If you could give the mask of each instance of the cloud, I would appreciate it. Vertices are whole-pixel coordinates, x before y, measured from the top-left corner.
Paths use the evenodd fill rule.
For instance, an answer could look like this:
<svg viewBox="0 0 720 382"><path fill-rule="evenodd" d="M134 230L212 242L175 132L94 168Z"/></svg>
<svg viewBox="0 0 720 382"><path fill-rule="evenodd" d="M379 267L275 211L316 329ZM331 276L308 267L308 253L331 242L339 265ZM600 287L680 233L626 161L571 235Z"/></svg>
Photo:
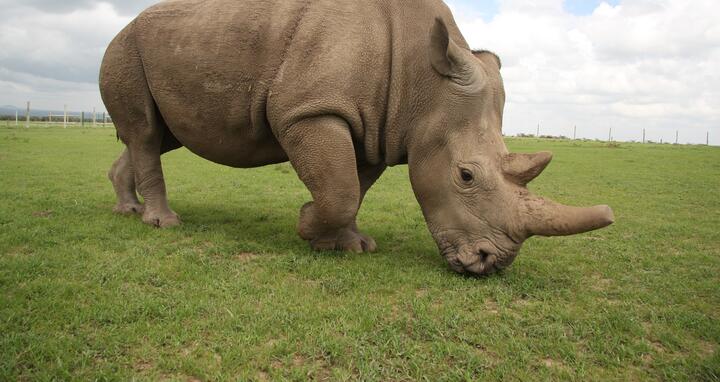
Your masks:
<svg viewBox="0 0 720 382"><path fill-rule="evenodd" d="M114 9L118 10L123 15L128 16L135 15L150 5L160 1L148 0L129 0L119 1L115 0L111 1L105 0L100 1L96 0L65 0L61 1L53 0L24 0L23 5L36 11L44 13L52 13L59 14L73 12L77 10L90 9L101 3L112 5ZM14 7L15 2L10 0L0 0L0 5L4 8Z"/></svg>
<svg viewBox="0 0 720 382"><path fill-rule="evenodd" d="M493 50L502 57L508 101L504 124L506 134L533 133L540 122L542 134L571 135L575 124L581 137L606 137L610 127L616 139L640 139L644 127L652 139L671 139L679 128L682 141L704 142L706 131L713 130L712 137L720 136L720 72L715 68L720 60L720 24L716 23L714 15L720 14L720 3L715 0L631 0L599 2L591 13L586 2L581 16L569 13L564 0L495 0L479 4L473 0L449 0L464 34L473 47ZM138 13L157 0L100 1L94 0L0 0L4 18L0 26L0 104L22 105L30 99L36 107L60 109L65 102L73 109L102 108L97 85L99 66L108 43Z"/></svg>
<svg viewBox="0 0 720 382"><path fill-rule="evenodd" d="M67 1L31 0L20 3L0 1L5 20L0 27L0 82L6 91L0 94L0 104L22 105L25 100L31 100L39 108L57 108L66 102L74 109L97 107L102 108L97 83L100 62L107 46L114 36L132 20L137 9L145 8L155 1L108 2L104 1Z"/></svg>
<svg viewBox="0 0 720 382"><path fill-rule="evenodd" d="M716 128L720 119L720 110L712 105L720 105L720 72L712 68L720 61L720 29L711 15L720 14L720 3L713 0L684 1L680 0L626 0L615 6L603 2L588 16L575 16L566 11L561 0L507 0L502 2L498 13L489 22L479 18L458 18L459 26L472 47L494 50L503 58L503 71L508 97L505 126L506 133L533 133L540 122L541 133L571 135L576 124L580 134L589 137L606 137L610 128L617 139L640 139L643 128L651 130L656 137L674 138L675 130L680 130L685 141L704 142L706 131Z"/></svg>

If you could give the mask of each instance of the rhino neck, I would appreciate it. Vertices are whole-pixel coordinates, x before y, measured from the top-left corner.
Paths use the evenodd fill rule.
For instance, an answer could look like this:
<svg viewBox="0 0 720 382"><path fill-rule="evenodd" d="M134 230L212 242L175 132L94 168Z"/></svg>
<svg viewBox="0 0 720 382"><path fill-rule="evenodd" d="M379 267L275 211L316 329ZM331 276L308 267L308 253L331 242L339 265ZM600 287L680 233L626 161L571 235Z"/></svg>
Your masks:
<svg viewBox="0 0 720 382"><path fill-rule="evenodd" d="M437 94L440 78L434 71L429 63L430 39L430 31L436 17L439 16L446 20L453 38L461 46L468 49L468 45L459 30L450 11L445 4L438 0L426 0L421 2L423 6L405 7L394 2L389 2L394 9L389 10L388 15L390 28L389 43L391 50L387 91L387 105L385 123L377 133L377 147L381 148L384 161L387 165L407 164L411 144L418 135L425 134L424 129L430 116L431 107Z"/></svg>

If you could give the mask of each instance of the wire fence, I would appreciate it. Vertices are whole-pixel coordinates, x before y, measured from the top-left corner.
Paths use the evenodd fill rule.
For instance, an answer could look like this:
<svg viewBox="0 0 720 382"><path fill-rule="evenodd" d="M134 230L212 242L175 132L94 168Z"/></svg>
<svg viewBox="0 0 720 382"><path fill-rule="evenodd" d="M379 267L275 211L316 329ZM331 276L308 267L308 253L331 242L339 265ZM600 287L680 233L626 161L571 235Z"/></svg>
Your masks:
<svg viewBox="0 0 720 382"><path fill-rule="evenodd" d="M31 102L27 101L25 110L15 110L13 115L5 113L4 115L0 113L0 126L20 128L26 128L42 126L47 127L61 126L65 128L72 127L100 127L113 126L112 117L106 112L97 112L94 107L92 112L78 111L69 112L66 104L62 112L53 111L39 112L33 112L31 108ZM613 142L618 141L626 142L671 144L680 144L680 130L675 130L674 138L667 139L667 131L662 134L654 134L654 139L648 133L648 129L637 130L637 138L628 138L627 130L623 133L625 139L617 140L613 133L613 127L608 128L607 140L597 137L591 138L583 137L577 126L573 126L572 136L547 134L542 133L540 123L532 133L517 133L513 136L545 139L590 140ZM710 131L706 131L704 145L710 145ZM696 135L694 144L702 144Z"/></svg>
<svg viewBox="0 0 720 382"><path fill-rule="evenodd" d="M61 126L65 128L72 127L93 127L112 126L112 119L107 112L98 112L94 107L92 112L86 111L69 111L66 104L63 111L35 111L31 109L31 102L28 101L24 110L16 109L12 112L5 110L0 113L0 126L20 128L27 128L41 126L49 127L54 126Z"/></svg>
<svg viewBox="0 0 720 382"><path fill-rule="evenodd" d="M607 135L601 136L602 132L597 129L585 129L584 131L577 126L573 126L571 131L568 128L568 135L560 134L555 133L559 129L544 129L547 130L553 130L554 133L544 132L539 124L531 130L526 132L509 133L506 135L525 138L556 139L613 142L673 144L710 145L711 134L709 130L703 134L695 130L691 136L686 133L684 137L680 129L673 130L661 129L648 129L644 128L630 129L622 129L620 138L616 137L617 130L611 127L607 128Z"/></svg>

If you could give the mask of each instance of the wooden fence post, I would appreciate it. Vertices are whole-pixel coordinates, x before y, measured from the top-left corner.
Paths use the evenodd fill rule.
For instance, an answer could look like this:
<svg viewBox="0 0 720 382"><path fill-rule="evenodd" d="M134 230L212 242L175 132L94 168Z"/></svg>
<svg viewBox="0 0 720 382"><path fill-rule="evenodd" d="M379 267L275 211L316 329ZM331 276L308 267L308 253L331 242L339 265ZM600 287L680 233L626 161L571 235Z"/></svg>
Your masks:
<svg viewBox="0 0 720 382"><path fill-rule="evenodd" d="M26 116L26 126L24 127L29 128L30 126L30 111L31 105L30 101L27 101Z"/></svg>

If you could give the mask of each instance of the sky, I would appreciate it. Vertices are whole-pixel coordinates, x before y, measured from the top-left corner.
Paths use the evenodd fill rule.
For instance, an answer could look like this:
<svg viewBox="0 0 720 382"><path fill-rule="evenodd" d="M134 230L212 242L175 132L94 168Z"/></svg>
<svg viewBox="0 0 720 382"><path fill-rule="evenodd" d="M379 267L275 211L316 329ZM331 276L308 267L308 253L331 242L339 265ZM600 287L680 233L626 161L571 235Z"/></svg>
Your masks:
<svg viewBox="0 0 720 382"><path fill-rule="evenodd" d="M462 31L472 48L493 50L501 57L507 98L504 125L505 135L535 134L539 125L540 135L563 135L571 137L576 127L577 137L623 140L641 140L644 128L648 140L674 142L677 131L680 143L704 143L709 132L711 144L720 145L720 53L720 24L715 20L720 13L720 0L447 0ZM97 84L99 66L105 49L110 40L143 9L157 1L153 0L0 0L3 18L0 24L0 104L23 107L29 99L34 108L60 110L67 103L69 110L104 111Z"/></svg>

